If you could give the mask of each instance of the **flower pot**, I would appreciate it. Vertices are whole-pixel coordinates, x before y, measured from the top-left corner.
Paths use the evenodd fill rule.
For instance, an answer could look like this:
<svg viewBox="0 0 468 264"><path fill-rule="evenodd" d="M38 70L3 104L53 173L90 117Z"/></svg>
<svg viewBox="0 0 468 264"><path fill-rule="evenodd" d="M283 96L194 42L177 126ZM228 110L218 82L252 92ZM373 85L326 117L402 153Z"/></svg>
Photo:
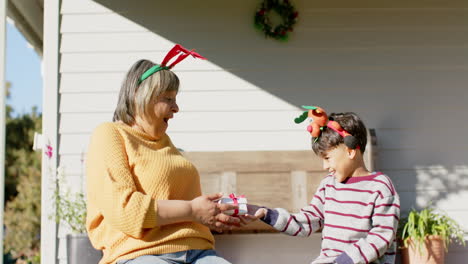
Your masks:
<svg viewBox="0 0 468 264"><path fill-rule="evenodd" d="M66 236L67 248L67 264L78 264L82 263L91 264L97 264L102 257L102 252L94 248L91 244L87 234L70 234Z"/></svg>
<svg viewBox="0 0 468 264"><path fill-rule="evenodd" d="M408 248L402 248L402 264L419 264L423 263L430 264L444 264L445 250L444 245L444 241L441 237L437 236L427 236L424 245L421 245L421 251L419 248L411 239L408 242Z"/></svg>

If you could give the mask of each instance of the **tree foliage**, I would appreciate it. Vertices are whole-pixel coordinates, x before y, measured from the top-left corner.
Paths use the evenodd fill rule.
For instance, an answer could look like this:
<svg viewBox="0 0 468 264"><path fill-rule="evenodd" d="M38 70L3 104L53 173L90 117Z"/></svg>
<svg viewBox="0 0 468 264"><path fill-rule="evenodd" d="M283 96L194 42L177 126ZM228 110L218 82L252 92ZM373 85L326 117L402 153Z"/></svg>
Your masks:
<svg viewBox="0 0 468 264"><path fill-rule="evenodd" d="M10 253L13 258L17 258L30 263L35 263L40 250L40 220L41 207L40 200L41 194L40 175L40 153L32 153L31 157L23 157L21 162L30 162L21 169L23 174L19 177L19 181L17 187L18 195L12 200L7 203L5 213L6 236L5 237L5 250Z"/></svg>
<svg viewBox="0 0 468 264"><path fill-rule="evenodd" d="M14 117L9 113L7 111L6 124L6 135L5 172L5 197L7 201L12 200L17 194L16 187L19 181L19 177L25 173L25 169L24 166L28 166L34 159L38 159L38 155L32 154L35 152L32 150L34 135L34 131L41 131L42 116L34 107L31 113L24 114Z"/></svg>
<svg viewBox="0 0 468 264"><path fill-rule="evenodd" d="M41 153L34 152L32 149L35 131L41 131L42 127L42 115L38 113L36 108L33 108L31 113L22 114L14 117L12 107L7 105L6 122L6 142L5 165L5 194L6 202L4 223L5 221L5 252L10 254L13 258L18 259L16 263L39 263L40 234L41 190Z"/></svg>

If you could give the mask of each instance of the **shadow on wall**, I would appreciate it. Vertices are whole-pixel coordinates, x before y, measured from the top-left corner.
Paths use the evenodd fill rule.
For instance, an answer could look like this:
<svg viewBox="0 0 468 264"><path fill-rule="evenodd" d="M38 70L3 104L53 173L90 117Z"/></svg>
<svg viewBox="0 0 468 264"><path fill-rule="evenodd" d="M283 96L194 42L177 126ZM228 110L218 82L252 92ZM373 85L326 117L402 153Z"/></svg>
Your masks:
<svg viewBox="0 0 468 264"><path fill-rule="evenodd" d="M416 186L417 190L425 190L418 193L416 201L417 210L428 205L432 204L437 207L444 208L448 211L456 211L460 209L468 200L467 194L460 197L461 192L468 190L468 166L455 166L450 170L443 166L439 165L436 165L425 168L420 168L416 167L417 179L418 182ZM465 219L461 224L468 228L468 223Z"/></svg>
<svg viewBox="0 0 468 264"><path fill-rule="evenodd" d="M466 158L467 153L462 134L459 129L449 125L456 120L465 120L461 111L453 111L448 118L436 113L439 108L434 106L434 112L418 113L415 106L415 113L401 115L397 112L390 112L401 121L397 128L390 127L391 119L384 117L376 122L377 148L376 168L383 171L391 177L400 195L402 207L402 213L404 217L411 208L421 209L430 205L443 210L458 221L468 231L468 204L463 201L468 201L468 168Z"/></svg>
<svg viewBox="0 0 468 264"><path fill-rule="evenodd" d="M395 99L400 99L400 108L412 108L414 96L420 96L420 88L439 85L440 76L421 74L416 69L430 65L439 65L449 59L445 54L421 49L420 45L426 45L427 39L409 39L406 31L401 31L401 25L395 26L391 23L395 20L376 19L374 12L360 11L356 14L343 12L341 8L337 8L340 4L313 3L309 1L293 1L299 13L299 20L288 42L282 42L266 38L253 27L254 13L261 1L139 1L134 4L127 1L94 0L107 8L157 34L175 43L179 43L189 48L194 48L216 65L246 81L296 106L314 104L322 104L335 111L354 111L360 113L369 112L369 108L380 108L380 116L374 120L387 118L391 127L401 126L399 117L389 113L394 109ZM389 49L389 43L404 48ZM406 98L397 98L402 93L406 94ZM163 58L149 58L157 62ZM322 9L312 5L324 5ZM366 24L375 20L375 25ZM388 111L388 117L381 115ZM157 46L152 51L160 51ZM384 16L390 14L382 11ZM451 76L444 76L444 80Z"/></svg>
<svg viewBox="0 0 468 264"><path fill-rule="evenodd" d="M312 70L322 68L321 73L327 63L332 68L339 63L330 59L330 51L318 50L309 50L308 43L299 34L292 36L288 42L284 43L266 38L253 27L253 15L260 1L205 1L201 2L193 1L141 1L142 5L129 5L127 1L97 0L97 2L130 20L163 37L175 43L179 43L188 48L194 48L214 64L248 82L297 106L299 103L310 104L310 99L305 101L303 97L312 98L314 87L320 86L319 80L328 81L334 78L324 77L320 77L318 72L314 74ZM163 58L149 58L158 63ZM318 81L311 85L310 80L315 77ZM154 51L160 50L155 46Z"/></svg>
<svg viewBox="0 0 468 264"><path fill-rule="evenodd" d="M408 211L413 208L419 210L429 206L441 209L460 224L466 230L468 230L468 225L466 209L466 201L468 201L468 166L463 165L457 166L456 165L449 169L441 165L433 165L431 166L416 166L414 170L406 175L405 179L398 179L395 183L396 187L399 192L402 203L401 208L402 217L407 216ZM445 256L446 263L464 263L466 260L466 248L457 244L450 245L449 253ZM401 263L398 256L396 264Z"/></svg>

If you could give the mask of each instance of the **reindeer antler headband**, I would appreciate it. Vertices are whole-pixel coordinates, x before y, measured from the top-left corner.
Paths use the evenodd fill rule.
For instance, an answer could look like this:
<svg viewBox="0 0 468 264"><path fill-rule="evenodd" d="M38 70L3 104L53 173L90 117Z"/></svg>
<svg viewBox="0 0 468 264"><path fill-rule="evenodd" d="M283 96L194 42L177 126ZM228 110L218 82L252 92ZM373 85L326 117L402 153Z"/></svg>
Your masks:
<svg viewBox="0 0 468 264"><path fill-rule="evenodd" d="M197 53L192 50L190 51L178 44L176 44L168 53L160 65L156 65L152 67L143 73L139 80L139 84L153 74L161 70L168 70L170 69L190 55L194 57L195 58L206 60L206 58ZM171 65L167 66L166 65L169 61L177 55L179 55Z"/></svg>
<svg viewBox="0 0 468 264"><path fill-rule="evenodd" d="M332 129L344 138L344 142L347 147L351 149L359 149L360 147L356 138L348 132L342 128L338 122L329 119L324 109L316 106L302 106L303 108L308 110L294 120L297 124L301 123L308 117L314 119L307 128L309 132L314 139L314 143L318 140L322 132L325 127Z"/></svg>

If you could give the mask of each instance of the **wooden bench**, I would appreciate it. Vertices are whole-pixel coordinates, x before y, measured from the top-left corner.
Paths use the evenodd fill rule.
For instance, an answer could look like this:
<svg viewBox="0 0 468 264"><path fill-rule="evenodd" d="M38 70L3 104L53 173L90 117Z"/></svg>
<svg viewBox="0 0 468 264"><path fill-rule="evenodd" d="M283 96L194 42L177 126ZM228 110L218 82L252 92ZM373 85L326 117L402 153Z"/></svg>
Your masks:
<svg viewBox="0 0 468 264"><path fill-rule="evenodd" d="M323 169L322 160L314 154L312 150L302 151L241 151L219 152L185 152L184 155L195 164L200 174L203 194L209 194L219 192L226 194L234 193L246 196L249 203L261 205L273 208L278 207L284 208L292 212L296 212L310 201L316 190L321 180L327 173ZM370 170L374 169L374 159L376 144L375 130L370 129L365 155L366 166ZM273 229L259 220L244 227L227 233L260 233L277 232Z"/></svg>

